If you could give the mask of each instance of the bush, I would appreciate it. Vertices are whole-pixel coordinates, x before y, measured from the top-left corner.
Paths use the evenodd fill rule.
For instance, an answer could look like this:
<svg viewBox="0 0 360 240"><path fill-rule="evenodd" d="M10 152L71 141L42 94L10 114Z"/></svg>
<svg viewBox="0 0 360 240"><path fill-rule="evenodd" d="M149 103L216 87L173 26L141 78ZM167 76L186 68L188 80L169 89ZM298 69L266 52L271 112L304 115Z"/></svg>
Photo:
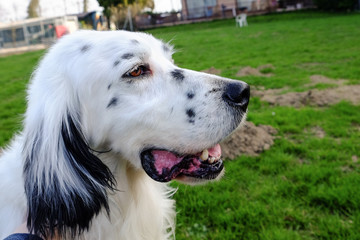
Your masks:
<svg viewBox="0 0 360 240"><path fill-rule="evenodd" d="M326 10L339 11L343 11L352 10L354 9L356 5L358 0L314 0L315 5L319 8L318 9Z"/></svg>

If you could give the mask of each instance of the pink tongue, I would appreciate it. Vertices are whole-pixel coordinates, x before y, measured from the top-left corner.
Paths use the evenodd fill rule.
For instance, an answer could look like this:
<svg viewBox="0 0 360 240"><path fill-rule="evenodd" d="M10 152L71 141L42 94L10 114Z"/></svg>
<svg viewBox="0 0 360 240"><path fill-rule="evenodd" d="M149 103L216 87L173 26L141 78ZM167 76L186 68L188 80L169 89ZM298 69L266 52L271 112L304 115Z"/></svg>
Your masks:
<svg viewBox="0 0 360 240"><path fill-rule="evenodd" d="M167 151L161 150L153 150L152 153L154 157L155 160L154 165L159 175L163 173L163 169L170 169L182 161L184 157L178 157L172 153ZM209 156L214 157L220 157L221 155L221 148L219 144L218 144L213 147L208 149L209 155ZM200 152L199 155L201 154Z"/></svg>
<svg viewBox="0 0 360 240"><path fill-rule="evenodd" d="M181 161L184 158L177 158L173 153L165 151L157 150L156 150L152 152L153 156L154 156L155 162L154 164L156 169L159 174L162 174L162 170L165 169L163 168L170 169Z"/></svg>

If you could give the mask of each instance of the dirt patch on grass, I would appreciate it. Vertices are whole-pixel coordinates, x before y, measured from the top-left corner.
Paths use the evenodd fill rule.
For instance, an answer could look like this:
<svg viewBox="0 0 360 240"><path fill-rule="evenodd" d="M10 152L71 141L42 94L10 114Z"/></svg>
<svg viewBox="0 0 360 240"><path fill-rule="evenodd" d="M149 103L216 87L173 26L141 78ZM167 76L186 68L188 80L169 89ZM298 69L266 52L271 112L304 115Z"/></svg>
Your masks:
<svg viewBox="0 0 360 240"><path fill-rule="evenodd" d="M347 173L357 171L360 169L359 158L357 155L352 155L351 159L347 164L340 167L341 171Z"/></svg>
<svg viewBox="0 0 360 240"><path fill-rule="evenodd" d="M341 86L348 82L347 80L343 79L332 79L325 76L319 75L314 75L310 76L311 83L304 85L307 86L314 86L318 84L330 84L334 85Z"/></svg>
<svg viewBox="0 0 360 240"><path fill-rule="evenodd" d="M274 143L274 139L276 138L277 130L272 127L268 125L262 125L256 126L251 122L246 122L244 126L235 132L223 142L221 144L223 157L227 159L233 159L239 156L244 154L252 156L255 156L264 151L269 149Z"/></svg>
<svg viewBox="0 0 360 240"><path fill-rule="evenodd" d="M354 131L360 131L360 124L354 123L352 123L352 127L356 130Z"/></svg>
<svg viewBox="0 0 360 240"><path fill-rule="evenodd" d="M285 106L301 107L306 105L315 106L325 106L335 104L343 100L348 101L356 105L360 103L360 85L344 85L348 80L335 80L319 75L314 75L310 77L311 82L305 86L312 86L320 83L336 85L336 87L322 90L314 89L303 92L293 92L282 94L280 93L284 91L284 89L255 90L251 92L253 96L259 96L262 101L268 102L272 105Z"/></svg>
<svg viewBox="0 0 360 240"><path fill-rule="evenodd" d="M305 129L305 132L309 133L314 136L318 138L322 138L321 139L325 137L326 133L322 128L318 126L315 126L309 129Z"/></svg>
<svg viewBox="0 0 360 240"><path fill-rule="evenodd" d="M217 69L213 67L211 67L211 68L200 71L203 72L211 74L220 75L221 74L221 70L219 69Z"/></svg>
<svg viewBox="0 0 360 240"><path fill-rule="evenodd" d="M280 95L274 95L264 94L261 99L268 102L272 105L289 106L299 107L307 105L314 106L323 106L332 105L344 100L348 101L354 104L360 104L360 85L350 85L348 86L342 86L337 88L321 90L316 89L298 93L288 93Z"/></svg>
<svg viewBox="0 0 360 240"><path fill-rule="evenodd" d="M249 66L244 67L239 70L236 75L237 77L250 76L248 75L255 76L265 77L269 77L273 76L273 75L272 71L275 69L273 65L269 64L265 64L267 65L263 65L256 68L253 68Z"/></svg>
<svg viewBox="0 0 360 240"><path fill-rule="evenodd" d="M303 63L295 65L297 67L302 69L306 69L324 66L327 64L320 62L306 62L308 63Z"/></svg>

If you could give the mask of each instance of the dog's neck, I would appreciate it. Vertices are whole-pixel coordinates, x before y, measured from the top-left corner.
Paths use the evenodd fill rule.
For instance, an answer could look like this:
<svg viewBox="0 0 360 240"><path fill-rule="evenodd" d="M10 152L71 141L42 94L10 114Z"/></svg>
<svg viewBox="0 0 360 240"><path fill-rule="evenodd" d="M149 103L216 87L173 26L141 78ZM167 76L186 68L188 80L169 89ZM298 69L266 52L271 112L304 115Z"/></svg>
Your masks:
<svg viewBox="0 0 360 240"><path fill-rule="evenodd" d="M156 182L146 175L145 171L136 169L126 161L111 154L102 154L101 158L108 166L114 175L117 184L116 191L108 191L108 197L110 212L110 217L108 217L104 209L97 217L95 217L90 228L92 232L86 233L85 239L90 239L94 236L98 236L97 239L127 239L131 240L144 239L168 239L173 236L175 229L175 201L170 198L175 190L166 184ZM162 228L154 227L155 226L162 226ZM106 234L100 237L99 234Z"/></svg>

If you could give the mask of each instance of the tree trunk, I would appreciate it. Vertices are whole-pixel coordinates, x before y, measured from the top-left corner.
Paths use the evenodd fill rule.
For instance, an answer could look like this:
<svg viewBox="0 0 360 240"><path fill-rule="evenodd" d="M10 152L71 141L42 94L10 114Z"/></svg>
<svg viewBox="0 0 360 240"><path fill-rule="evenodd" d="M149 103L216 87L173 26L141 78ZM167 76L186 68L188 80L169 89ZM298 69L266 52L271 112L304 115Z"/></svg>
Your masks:
<svg viewBox="0 0 360 240"><path fill-rule="evenodd" d="M104 15L106 16L107 20L107 24L108 30L111 30L111 21L110 20L111 16L111 12L109 11L104 11Z"/></svg>
<svg viewBox="0 0 360 240"><path fill-rule="evenodd" d="M83 0L83 11L84 13L88 12L88 0Z"/></svg>

